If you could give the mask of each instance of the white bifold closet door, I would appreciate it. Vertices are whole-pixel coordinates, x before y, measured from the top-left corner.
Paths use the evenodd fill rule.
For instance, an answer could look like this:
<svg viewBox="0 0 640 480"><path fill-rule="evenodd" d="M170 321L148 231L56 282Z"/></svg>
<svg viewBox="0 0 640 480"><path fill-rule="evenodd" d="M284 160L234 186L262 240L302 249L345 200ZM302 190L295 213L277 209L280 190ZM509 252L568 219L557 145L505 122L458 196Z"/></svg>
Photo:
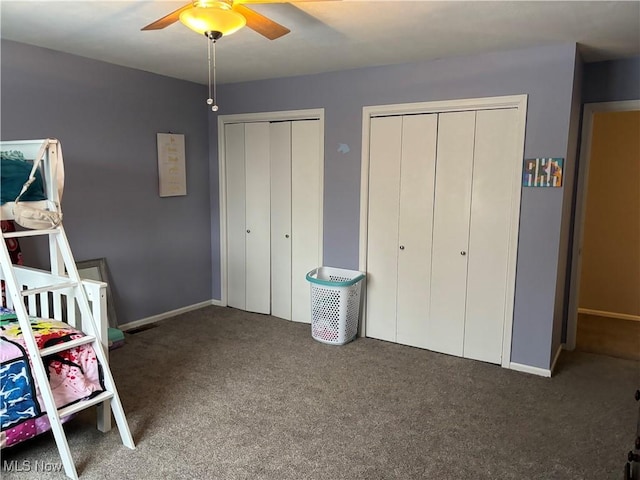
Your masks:
<svg viewBox="0 0 640 480"><path fill-rule="evenodd" d="M292 282L291 269L292 265L291 214L292 199L291 194L291 122L279 122L270 124L271 146L271 249L271 313L275 316L291 320L292 300Z"/></svg>
<svg viewBox="0 0 640 480"><path fill-rule="evenodd" d="M501 363L506 305L505 301L514 172L515 166L517 109L498 109L473 112L456 112L440 114L438 141L438 173L435 190L433 256L431 280L431 307L428 332L429 348L437 351L495 363Z"/></svg>
<svg viewBox="0 0 640 480"><path fill-rule="evenodd" d="M227 189L228 281L228 306L259 313L270 313L270 169L269 149L270 135L269 124L264 122L235 124L225 126L226 171Z"/></svg>
<svg viewBox="0 0 640 480"><path fill-rule="evenodd" d="M368 234L367 269L367 336L419 347L426 348L426 315L429 305L433 196L437 126L437 114L380 117L371 119L370 169Z"/></svg>
<svg viewBox="0 0 640 480"><path fill-rule="evenodd" d="M467 287L464 347L464 357L500 364L502 357L504 327L507 320L506 304L509 252L515 171L518 166L517 124L517 109L479 110L476 117L476 134L472 194L467 281Z"/></svg>
<svg viewBox="0 0 640 480"><path fill-rule="evenodd" d="M269 313L285 319L311 323L310 287L305 277L307 272L321 265L322 182L321 133L319 120L292 121L243 123L225 125L226 186L227 190L227 302L229 306L259 313Z"/></svg>
<svg viewBox="0 0 640 480"><path fill-rule="evenodd" d="M439 114L439 124L437 158L437 178L435 186L435 198L431 295L432 299L427 333L429 349L463 357L463 344L465 321L467 270L467 262L472 173L474 149L475 111L467 111Z"/></svg>
<svg viewBox="0 0 640 480"><path fill-rule="evenodd" d="M245 310L246 306L246 273L245 269L246 257L246 194L245 171L245 124L231 124L225 126L225 155L226 177L227 226L227 302L229 306Z"/></svg>
<svg viewBox="0 0 640 480"><path fill-rule="evenodd" d="M270 139L269 124L261 123L247 123L245 127L245 138L252 140L245 143L246 179L246 310L261 313L270 313L270 298L268 286L270 281L270 183L269 147Z"/></svg>
<svg viewBox="0 0 640 480"><path fill-rule="evenodd" d="M291 147L292 155L291 215L292 223L292 265L291 270L292 286L291 290L292 300L292 320L311 324L311 308L310 285L306 278L306 274L313 269L322 265L321 245L322 205L322 184L321 180L322 170L320 124L320 120L291 121L292 137Z"/></svg>
<svg viewBox="0 0 640 480"><path fill-rule="evenodd" d="M320 243L322 201L320 176L322 165L320 151L320 120L301 120L297 121L274 122L270 124L271 142L271 243L272 247L271 262L271 293L272 315L282 318L307 323L311 322L310 286L306 280L306 274L321 264Z"/></svg>
<svg viewBox="0 0 640 480"><path fill-rule="evenodd" d="M367 237L367 273L366 335L372 337L494 363L501 363L506 303L508 259L514 174L517 160L516 127L518 123L516 108L371 118L370 135L368 232Z"/></svg>

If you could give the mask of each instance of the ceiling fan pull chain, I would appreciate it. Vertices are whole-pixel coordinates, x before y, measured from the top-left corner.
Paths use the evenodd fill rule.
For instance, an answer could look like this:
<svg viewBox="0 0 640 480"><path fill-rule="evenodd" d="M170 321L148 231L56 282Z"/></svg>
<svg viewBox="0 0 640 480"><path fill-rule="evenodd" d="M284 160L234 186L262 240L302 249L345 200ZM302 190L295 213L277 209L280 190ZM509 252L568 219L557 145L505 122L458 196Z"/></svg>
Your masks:
<svg viewBox="0 0 640 480"><path fill-rule="evenodd" d="M212 111L217 111L218 107L215 101L216 96L215 75L215 47L216 39L211 36L207 35L209 40L208 45L208 81L209 97L207 100L207 104L211 106ZM212 95L212 57L211 52L212 46L213 44L213 98Z"/></svg>
<svg viewBox="0 0 640 480"><path fill-rule="evenodd" d="M211 94L211 40L207 42L208 56L208 97L207 102L208 106L213 104L213 100Z"/></svg>
<svg viewBox="0 0 640 480"><path fill-rule="evenodd" d="M216 86L216 40L212 40L213 46L213 96L214 102L212 107L212 111L216 111L218 110L218 106L216 101L217 97Z"/></svg>

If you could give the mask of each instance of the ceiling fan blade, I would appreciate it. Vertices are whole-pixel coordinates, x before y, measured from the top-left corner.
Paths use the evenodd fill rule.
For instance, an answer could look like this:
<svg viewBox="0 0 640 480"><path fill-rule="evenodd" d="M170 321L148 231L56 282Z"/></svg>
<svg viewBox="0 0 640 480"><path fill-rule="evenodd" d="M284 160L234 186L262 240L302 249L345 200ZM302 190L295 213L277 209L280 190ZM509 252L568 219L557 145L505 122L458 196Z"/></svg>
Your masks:
<svg viewBox="0 0 640 480"><path fill-rule="evenodd" d="M180 14L185 10L192 8L193 4L194 3L190 2L189 3L180 8L157 20L146 26L141 29L142 31L149 30L157 30L162 29L174 23L179 20Z"/></svg>
<svg viewBox="0 0 640 480"><path fill-rule="evenodd" d="M233 4L233 10L243 15L246 19L246 26L269 39L273 40L283 36L289 33L289 29L281 25L251 9L240 4Z"/></svg>

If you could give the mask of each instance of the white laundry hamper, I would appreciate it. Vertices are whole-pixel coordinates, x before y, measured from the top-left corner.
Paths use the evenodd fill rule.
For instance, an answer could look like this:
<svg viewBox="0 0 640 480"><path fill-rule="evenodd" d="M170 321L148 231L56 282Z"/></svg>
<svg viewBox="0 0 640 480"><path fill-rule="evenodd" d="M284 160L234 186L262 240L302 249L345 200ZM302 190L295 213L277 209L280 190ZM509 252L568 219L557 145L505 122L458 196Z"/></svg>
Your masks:
<svg viewBox="0 0 640 480"><path fill-rule="evenodd" d="M363 272L322 266L311 271L305 277L311 283L312 337L316 340L326 344L342 345L352 340L357 335L362 285L365 277Z"/></svg>

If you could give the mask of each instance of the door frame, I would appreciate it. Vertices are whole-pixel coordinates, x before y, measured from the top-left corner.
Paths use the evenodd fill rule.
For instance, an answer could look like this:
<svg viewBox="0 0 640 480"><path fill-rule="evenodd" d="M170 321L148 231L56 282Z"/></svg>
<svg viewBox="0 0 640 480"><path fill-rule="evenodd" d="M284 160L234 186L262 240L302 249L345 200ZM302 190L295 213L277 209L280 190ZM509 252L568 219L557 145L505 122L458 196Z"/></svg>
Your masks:
<svg viewBox="0 0 640 480"><path fill-rule="evenodd" d="M579 302L580 281L582 262L582 252L584 229L584 223L586 216L586 203L593 131L593 118L596 113L607 112L618 112L640 110L640 99L623 101L588 103L584 104L582 119L582 126L578 173L576 185L576 199L574 219L574 231L572 245L572 255L570 277L569 304L567 318L566 337L563 349L574 350L576 346L577 326Z"/></svg>
<svg viewBox="0 0 640 480"><path fill-rule="evenodd" d="M320 199L319 252L319 257L323 259L323 210L324 188L324 131L325 115L324 108L310 109L223 115L218 115L218 151L220 226L220 255L221 295L220 306L227 306L228 291L227 244L227 202L226 179L226 156L224 135L225 125L237 123L289 121L304 120L320 120L320 170L319 174L320 188Z"/></svg>
<svg viewBox="0 0 640 480"><path fill-rule="evenodd" d="M369 153L371 119L375 117L398 115L439 113L472 110L485 110L511 108L517 108L518 122L516 130L518 149L517 153L518 163L515 167L512 187L511 226L509 237L509 246L507 272L507 290L505 294L505 313L503 333L503 342L501 366L509 369L511 356L511 345L515 296L515 281L520 213L522 168L523 164L527 106L528 94L518 95L462 99L413 103L371 106L363 106L361 187L360 204L360 224L359 269L366 272L367 263L369 183ZM366 297L362 303L362 319L359 336L366 336Z"/></svg>

